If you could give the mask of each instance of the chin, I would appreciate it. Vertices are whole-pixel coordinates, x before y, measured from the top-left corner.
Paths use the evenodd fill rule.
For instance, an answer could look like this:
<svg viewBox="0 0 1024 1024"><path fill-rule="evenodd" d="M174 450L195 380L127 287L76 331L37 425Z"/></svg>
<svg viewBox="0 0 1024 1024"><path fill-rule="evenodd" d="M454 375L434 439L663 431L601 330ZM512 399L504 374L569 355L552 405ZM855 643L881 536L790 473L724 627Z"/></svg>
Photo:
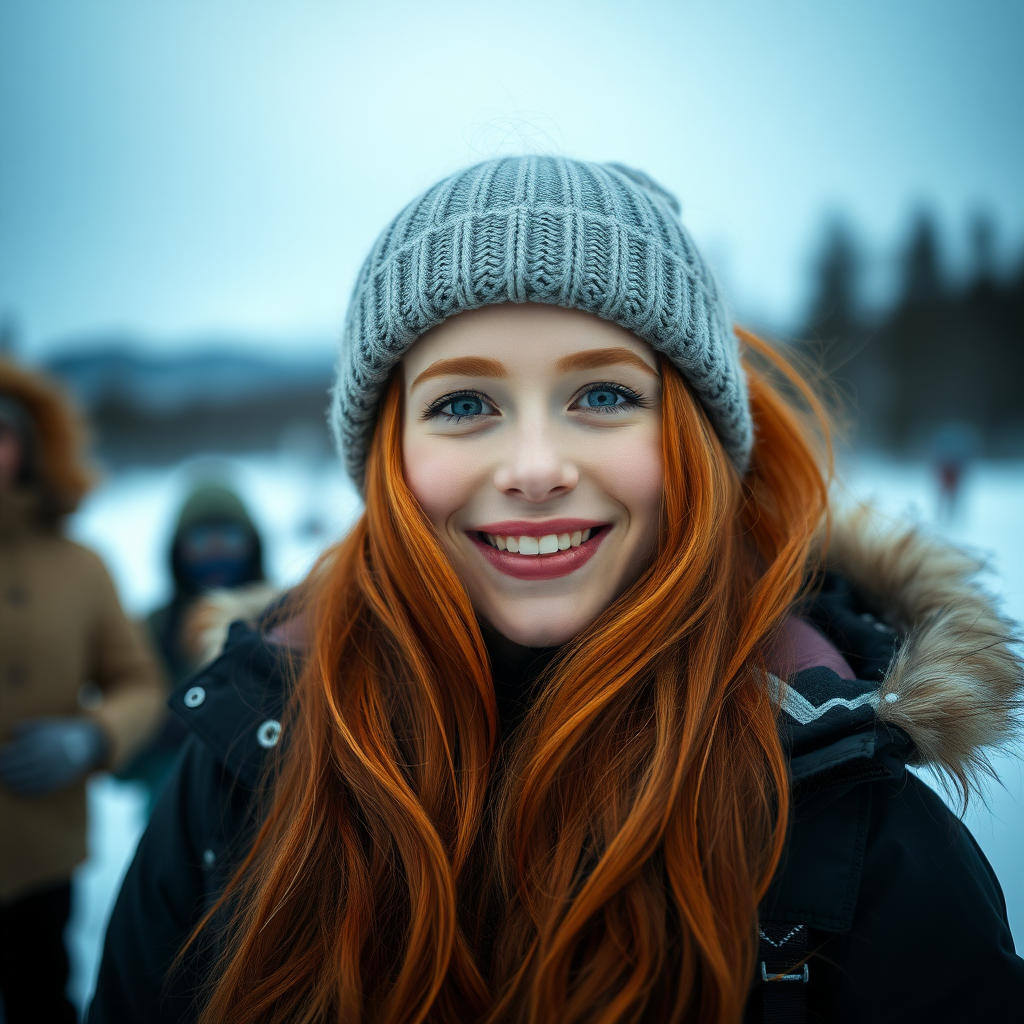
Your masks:
<svg viewBox="0 0 1024 1024"><path fill-rule="evenodd" d="M548 611L544 614L520 615L508 614L487 616L493 629L515 644L535 648L557 647L571 641L588 627L597 615L581 616L576 608L562 616Z"/></svg>

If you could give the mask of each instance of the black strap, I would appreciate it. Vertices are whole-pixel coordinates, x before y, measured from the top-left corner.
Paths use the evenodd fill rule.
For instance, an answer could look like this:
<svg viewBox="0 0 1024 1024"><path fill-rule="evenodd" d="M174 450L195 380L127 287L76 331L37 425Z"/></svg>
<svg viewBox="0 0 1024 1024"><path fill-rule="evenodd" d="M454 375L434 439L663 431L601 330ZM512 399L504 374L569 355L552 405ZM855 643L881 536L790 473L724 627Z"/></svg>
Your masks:
<svg viewBox="0 0 1024 1024"><path fill-rule="evenodd" d="M785 923L761 921L759 933L760 940L758 972L762 983L763 1013L764 1024L804 1024L806 1012L806 985L809 979L809 969L807 965L807 926Z"/></svg>

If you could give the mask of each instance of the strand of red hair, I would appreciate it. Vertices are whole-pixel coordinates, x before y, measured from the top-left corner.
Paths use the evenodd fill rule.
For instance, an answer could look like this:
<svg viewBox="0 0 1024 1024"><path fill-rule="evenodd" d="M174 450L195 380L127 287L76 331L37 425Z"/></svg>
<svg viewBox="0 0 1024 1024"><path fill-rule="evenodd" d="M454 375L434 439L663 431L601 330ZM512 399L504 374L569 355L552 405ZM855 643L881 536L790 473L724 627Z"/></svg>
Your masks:
<svg viewBox="0 0 1024 1024"><path fill-rule="evenodd" d="M659 548L645 574L546 669L526 719L501 749L487 652L471 604L404 480L401 462L401 385L393 380L384 400L368 463L366 512L348 537L322 558L299 597L313 638L292 696L283 751L260 832L224 895L195 933L208 934L225 918L224 943L208 989L202 1024L501 1022L607 1024L645 1020L737 1024L753 978L758 909L783 853L789 809L788 768L766 682L765 651L803 592L828 504L819 437L826 437L824 412L800 374L770 346L741 330L756 436L750 470L741 479L677 371L661 358L665 492Z"/></svg>

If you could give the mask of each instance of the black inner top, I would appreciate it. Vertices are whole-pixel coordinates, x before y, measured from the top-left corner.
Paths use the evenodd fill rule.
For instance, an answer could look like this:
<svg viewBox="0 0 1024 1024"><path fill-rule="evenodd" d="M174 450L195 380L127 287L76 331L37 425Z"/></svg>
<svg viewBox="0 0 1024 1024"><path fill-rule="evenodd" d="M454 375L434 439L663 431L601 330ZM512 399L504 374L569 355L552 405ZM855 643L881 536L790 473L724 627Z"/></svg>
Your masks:
<svg viewBox="0 0 1024 1024"><path fill-rule="evenodd" d="M515 645L489 627L483 625L483 634L490 659L493 683L495 690L500 736L504 738L511 734L521 722L527 711L534 696L534 687L539 677L560 651L561 647L535 648Z"/></svg>

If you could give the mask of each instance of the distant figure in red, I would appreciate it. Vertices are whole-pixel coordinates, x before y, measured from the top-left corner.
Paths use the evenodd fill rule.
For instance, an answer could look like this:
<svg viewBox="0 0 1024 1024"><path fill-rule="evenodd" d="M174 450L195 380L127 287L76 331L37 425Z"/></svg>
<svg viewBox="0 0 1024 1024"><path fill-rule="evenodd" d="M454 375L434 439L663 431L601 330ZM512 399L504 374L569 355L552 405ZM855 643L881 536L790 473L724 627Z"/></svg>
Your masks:
<svg viewBox="0 0 1024 1024"><path fill-rule="evenodd" d="M974 432L969 426L957 423L943 425L937 432L932 443L933 460L938 486L938 519L949 522L955 518L959 504L965 471L976 447Z"/></svg>

